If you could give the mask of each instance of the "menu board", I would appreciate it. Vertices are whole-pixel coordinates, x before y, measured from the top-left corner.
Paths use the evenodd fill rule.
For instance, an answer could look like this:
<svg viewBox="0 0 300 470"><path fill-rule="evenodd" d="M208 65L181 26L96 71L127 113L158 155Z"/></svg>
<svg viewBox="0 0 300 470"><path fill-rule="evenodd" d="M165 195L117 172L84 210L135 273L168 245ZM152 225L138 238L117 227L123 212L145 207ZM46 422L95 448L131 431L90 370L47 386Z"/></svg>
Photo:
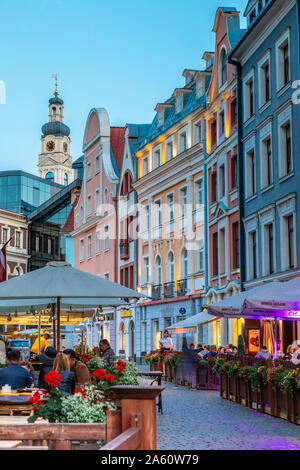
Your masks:
<svg viewBox="0 0 300 470"><path fill-rule="evenodd" d="M248 349L250 354L255 354L260 351L260 330L258 329L249 329L248 332Z"/></svg>

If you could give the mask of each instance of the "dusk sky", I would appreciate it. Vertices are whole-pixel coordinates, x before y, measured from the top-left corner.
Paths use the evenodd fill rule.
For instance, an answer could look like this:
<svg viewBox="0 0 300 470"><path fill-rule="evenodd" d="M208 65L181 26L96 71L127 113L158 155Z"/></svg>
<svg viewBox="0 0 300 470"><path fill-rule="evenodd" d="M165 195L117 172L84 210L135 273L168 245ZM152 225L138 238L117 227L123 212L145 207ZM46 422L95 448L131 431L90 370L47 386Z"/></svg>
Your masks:
<svg viewBox="0 0 300 470"><path fill-rule="evenodd" d="M0 170L20 169L37 174L37 164L40 148L41 126L48 121L48 101L54 90L53 74L58 73L59 92L65 103L64 121L71 129L71 154L74 160L81 155L84 129L89 110L93 107L105 107L110 115L111 125L124 125L128 123L151 123L156 104L167 99L175 88L184 85L182 71L186 68L203 68L202 58L204 50L214 50L214 34L212 30L216 10L218 6L236 7L241 13L243 28L245 24L243 14L247 0L146 0L26 0L1 0L0 32L1 56L0 79L6 83L6 105L0 105Z"/></svg>

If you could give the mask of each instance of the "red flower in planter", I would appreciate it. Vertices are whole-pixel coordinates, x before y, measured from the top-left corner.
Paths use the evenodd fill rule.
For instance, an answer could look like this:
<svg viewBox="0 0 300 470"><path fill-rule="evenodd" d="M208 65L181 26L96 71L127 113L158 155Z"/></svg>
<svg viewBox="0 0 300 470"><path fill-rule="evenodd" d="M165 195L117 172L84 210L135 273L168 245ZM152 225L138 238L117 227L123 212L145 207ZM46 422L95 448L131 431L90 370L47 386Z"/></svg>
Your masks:
<svg viewBox="0 0 300 470"><path fill-rule="evenodd" d="M45 377L44 379L46 384L47 384L50 386L55 387L57 388L61 381L61 375L54 371L50 371Z"/></svg>
<svg viewBox="0 0 300 470"><path fill-rule="evenodd" d="M77 388L79 389L75 390L74 394L76 394L83 393L83 389L81 388Z"/></svg>
<svg viewBox="0 0 300 470"><path fill-rule="evenodd" d="M87 357L83 356L81 359L81 360L84 364L88 359Z"/></svg>
<svg viewBox="0 0 300 470"><path fill-rule="evenodd" d="M103 380L106 375L106 374L105 370L101 369L98 369L93 372L94 379L95 378L101 380Z"/></svg>
<svg viewBox="0 0 300 470"><path fill-rule="evenodd" d="M110 374L105 376L105 380L109 381L107 382L112 382L116 379L115 378L113 374Z"/></svg>
<svg viewBox="0 0 300 470"><path fill-rule="evenodd" d="M40 402L40 396L39 392L35 392L34 395L29 398L28 402L31 404L33 404L38 405Z"/></svg>

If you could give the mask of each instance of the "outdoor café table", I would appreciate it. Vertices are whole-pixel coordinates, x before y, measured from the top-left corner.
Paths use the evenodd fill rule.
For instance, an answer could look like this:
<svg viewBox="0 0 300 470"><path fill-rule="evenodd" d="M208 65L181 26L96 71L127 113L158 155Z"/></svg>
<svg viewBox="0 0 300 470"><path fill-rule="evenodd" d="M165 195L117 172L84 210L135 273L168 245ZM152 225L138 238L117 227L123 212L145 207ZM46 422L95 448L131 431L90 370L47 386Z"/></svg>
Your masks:
<svg viewBox="0 0 300 470"><path fill-rule="evenodd" d="M161 386L162 377L163 373L162 371L150 371L148 372L141 372L137 374L140 376L142 376L152 378L151 387L155 381L156 383L157 381L158 386ZM158 397L158 402L157 404L159 413L163 414L162 401L162 396L160 393Z"/></svg>
<svg viewBox="0 0 300 470"><path fill-rule="evenodd" d="M10 392L12 393L0 393L0 414L6 414L13 415L14 412L24 412L29 415L32 409L32 405L28 401L32 394L29 392L25 393Z"/></svg>

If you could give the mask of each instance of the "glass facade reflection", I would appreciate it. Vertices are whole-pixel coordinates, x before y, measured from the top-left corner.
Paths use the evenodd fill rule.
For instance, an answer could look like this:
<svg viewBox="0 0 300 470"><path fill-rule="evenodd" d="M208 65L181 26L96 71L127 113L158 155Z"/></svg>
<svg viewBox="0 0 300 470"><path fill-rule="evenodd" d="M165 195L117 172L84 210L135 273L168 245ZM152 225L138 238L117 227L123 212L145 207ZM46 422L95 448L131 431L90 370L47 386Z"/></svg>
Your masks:
<svg viewBox="0 0 300 470"><path fill-rule="evenodd" d="M64 187L60 185L21 171L0 172L0 208L8 211L27 215L46 201L62 189Z"/></svg>

